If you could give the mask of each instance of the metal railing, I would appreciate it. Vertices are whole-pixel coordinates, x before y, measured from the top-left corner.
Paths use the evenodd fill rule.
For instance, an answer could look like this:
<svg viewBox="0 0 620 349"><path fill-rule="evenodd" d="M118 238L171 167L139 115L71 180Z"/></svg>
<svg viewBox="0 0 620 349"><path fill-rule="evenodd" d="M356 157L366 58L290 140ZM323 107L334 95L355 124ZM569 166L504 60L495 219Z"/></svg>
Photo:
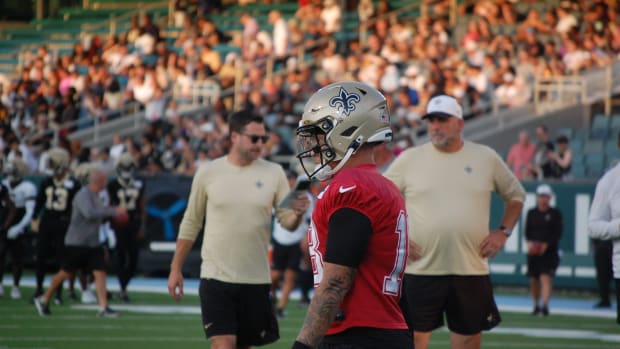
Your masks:
<svg viewBox="0 0 620 349"><path fill-rule="evenodd" d="M541 114L568 107L578 105L588 105L600 101L604 101L605 114L610 115L612 106L612 98L614 94L620 93L620 60L615 60L611 65L604 67L590 69L577 75L569 76L549 77L537 78L534 85L534 104L536 108L536 113Z"/></svg>

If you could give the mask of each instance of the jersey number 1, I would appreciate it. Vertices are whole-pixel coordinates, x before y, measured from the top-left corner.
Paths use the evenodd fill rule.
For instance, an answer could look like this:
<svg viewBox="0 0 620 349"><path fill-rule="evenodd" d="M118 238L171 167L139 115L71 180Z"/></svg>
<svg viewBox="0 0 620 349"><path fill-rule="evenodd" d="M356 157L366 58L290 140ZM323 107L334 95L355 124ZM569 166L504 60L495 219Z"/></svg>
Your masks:
<svg viewBox="0 0 620 349"><path fill-rule="evenodd" d="M406 215L404 211L400 211L397 221L397 224L395 232L398 236L398 243L397 245L395 262L392 270L390 274L384 277L383 288L383 293L388 295L397 296L400 294L402 282L403 273L406 266L408 247L407 220Z"/></svg>

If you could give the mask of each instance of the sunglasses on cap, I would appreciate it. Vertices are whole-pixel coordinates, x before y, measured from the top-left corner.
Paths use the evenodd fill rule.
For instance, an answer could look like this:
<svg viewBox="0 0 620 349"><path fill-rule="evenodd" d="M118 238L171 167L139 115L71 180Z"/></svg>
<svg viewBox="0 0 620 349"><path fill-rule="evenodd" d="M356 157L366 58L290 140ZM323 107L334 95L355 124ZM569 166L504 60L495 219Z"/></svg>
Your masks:
<svg viewBox="0 0 620 349"><path fill-rule="evenodd" d="M269 138L269 136L267 135L261 135L263 136L258 135L246 134L242 134L250 139L251 143L255 144L260 140L261 140L263 144L267 142Z"/></svg>

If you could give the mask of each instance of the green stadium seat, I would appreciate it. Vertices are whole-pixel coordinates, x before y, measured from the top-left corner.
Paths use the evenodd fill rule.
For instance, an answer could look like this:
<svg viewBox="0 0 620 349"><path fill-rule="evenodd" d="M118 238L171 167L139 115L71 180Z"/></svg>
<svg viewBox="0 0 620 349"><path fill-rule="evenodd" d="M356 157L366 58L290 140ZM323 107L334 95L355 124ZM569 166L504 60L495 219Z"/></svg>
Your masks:
<svg viewBox="0 0 620 349"><path fill-rule="evenodd" d="M583 151L586 155L597 153L601 153L603 150L604 143L602 140L598 139L592 139L585 143Z"/></svg>

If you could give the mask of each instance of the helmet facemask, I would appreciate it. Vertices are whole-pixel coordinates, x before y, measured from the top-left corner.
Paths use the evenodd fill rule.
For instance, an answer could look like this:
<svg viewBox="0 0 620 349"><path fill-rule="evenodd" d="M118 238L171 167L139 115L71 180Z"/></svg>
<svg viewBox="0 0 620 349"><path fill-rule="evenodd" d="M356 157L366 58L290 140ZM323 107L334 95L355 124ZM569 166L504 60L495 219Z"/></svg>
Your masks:
<svg viewBox="0 0 620 349"><path fill-rule="evenodd" d="M327 136L333 130L333 123L328 119L324 119L317 123L317 124L302 126L297 129L298 149L297 157L300 161L302 168L309 178L313 178L332 161L336 158L336 151L326 143ZM318 161L314 158L318 156ZM314 165L309 165L311 161ZM324 179L316 178L320 180ZM308 167L315 166L312 168Z"/></svg>

